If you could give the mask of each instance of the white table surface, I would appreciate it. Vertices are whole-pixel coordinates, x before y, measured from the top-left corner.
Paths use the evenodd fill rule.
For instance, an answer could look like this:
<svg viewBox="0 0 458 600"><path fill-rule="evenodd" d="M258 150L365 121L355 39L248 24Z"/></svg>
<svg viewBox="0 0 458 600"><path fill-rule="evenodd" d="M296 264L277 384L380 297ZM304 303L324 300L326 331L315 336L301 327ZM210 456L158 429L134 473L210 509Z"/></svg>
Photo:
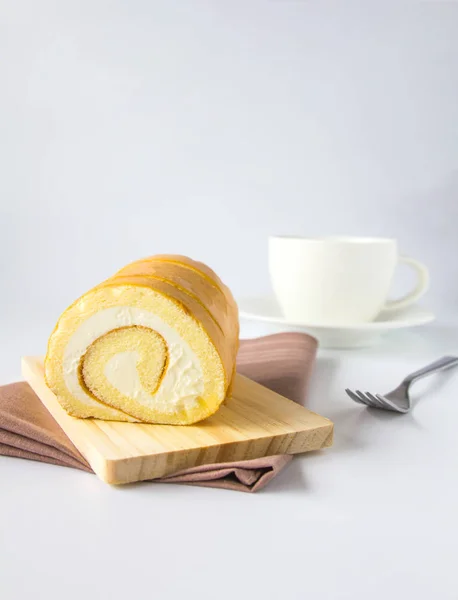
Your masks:
<svg viewBox="0 0 458 600"><path fill-rule="evenodd" d="M458 353L458 328L443 322L408 332L391 333L380 345L369 350L320 351L307 405L335 422L335 443L332 449L296 458L288 469L259 494L150 483L115 488L102 483L95 476L70 469L0 456L0 596L1 600L135 598L221 600L238 598L313 599L457 599L458 517L458 371L416 384L416 395L422 398L411 414L401 416L367 409L348 400L342 389L353 386L386 392L406 373L446 353ZM40 352L44 331L9 333L7 325L3 335L0 375L4 383L18 378L20 354ZM264 333L264 329L245 326L244 332L253 335Z"/></svg>

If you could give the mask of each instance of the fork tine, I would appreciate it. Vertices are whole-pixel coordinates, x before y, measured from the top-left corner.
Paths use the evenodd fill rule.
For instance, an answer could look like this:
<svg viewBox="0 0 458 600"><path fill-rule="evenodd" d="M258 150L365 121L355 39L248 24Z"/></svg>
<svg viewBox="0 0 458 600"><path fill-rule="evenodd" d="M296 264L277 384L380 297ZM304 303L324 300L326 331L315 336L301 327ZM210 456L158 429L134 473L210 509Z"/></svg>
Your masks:
<svg viewBox="0 0 458 600"><path fill-rule="evenodd" d="M408 412L408 408L399 407L386 397L379 394L373 394L369 392L364 393L359 390L354 391L348 388L345 389L348 396L354 401L369 407L402 413Z"/></svg>
<svg viewBox="0 0 458 600"><path fill-rule="evenodd" d="M363 394L362 394L358 391L354 391L353 393L359 403L366 405L368 404Z"/></svg>
<svg viewBox="0 0 458 600"><path fill-rule="evenodd" d="M350 398L356 402L361 404L365 404L353 391L347 388L345 390L347 394Z"/></svg>
<svg viewBox="0 0 458 600"><path fill-rule="evenodd" d="M374 395L369 392L366 392L366 395L371 399L374 404L374 406L381 408L385 408L386 405L384 401L384 398L378 395Z"/></svg>
<svg viewBox="0 0 458 600"><path fill-rule="evenodd" d="M372 407L376 406L370 398L365 394L359 390L356 390L356 393L363 403L367 405L368 406Z"/></svg>
<svg viewBox="0 0 458 600"><path fill-rule="evenodd" d="M408 409L406 409L399 407L390 400L387 398L378 394L376 395L378 399L384 402L387 407L388 410L391 410L397 412L404 413L408 412Z"/></svg>

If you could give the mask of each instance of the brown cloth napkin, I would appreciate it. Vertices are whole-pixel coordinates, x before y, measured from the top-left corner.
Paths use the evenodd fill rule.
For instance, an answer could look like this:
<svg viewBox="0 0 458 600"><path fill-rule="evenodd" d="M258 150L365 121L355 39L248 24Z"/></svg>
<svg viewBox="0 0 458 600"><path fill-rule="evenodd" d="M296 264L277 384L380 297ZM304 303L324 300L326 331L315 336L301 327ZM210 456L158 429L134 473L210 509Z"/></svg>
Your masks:
<svg viewBox="0 0 458 600"><path fill-rule="evenodd" d="M19 382L0 387L0 455L12 456L76 468L91 472L90 466L75 447L26 382ZM238 372L299 403L304 401L316 353L317 341L304 333L282 333L249 340L242 340L237 360ZM201 466L188 469L155 481L181 483L251 492L261 489L289 463L292 457L288 455L279 455L250 460Z"/></svg>

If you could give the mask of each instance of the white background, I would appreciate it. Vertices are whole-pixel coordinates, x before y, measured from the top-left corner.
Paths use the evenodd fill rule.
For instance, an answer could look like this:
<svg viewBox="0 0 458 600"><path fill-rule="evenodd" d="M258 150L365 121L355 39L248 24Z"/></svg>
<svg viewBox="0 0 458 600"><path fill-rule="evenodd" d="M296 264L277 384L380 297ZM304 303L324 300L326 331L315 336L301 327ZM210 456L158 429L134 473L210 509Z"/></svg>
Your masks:
<svg viewBox="0 0 458 600"><path fill-rule="evenodd" d="M239 0L55 0L0 0L0 332L0 383L19 378L19 355L42 353L57 316L73 299L132 259L158 252L184 253L209 263L240 296L267 292L266 238L271 233L388 235L399 238L402 251L428 263L432 273L432 289L423 304L438 311L439 323L417 331L401 332L372 350L319 353L308 405L336 423L335 448L299 458L259 495L155 484L110 488L89 474L0 456L0 597L5 600L135 598L265 599L456 599L457 513L457 373L415 388L420 404L404 418L365 409L347 399L342 389L348 385L382 393L410 371L445 353L456 353L457 329L449 328L444 315L454 315L458 300L458 3L334 3ZM408 282L401 274L398 290Z"/></svg>
<svg viewBox="0 0 458 600"><path fill-rule="evenodd" d="M0 7L0 175L2 308L10 320L42 325L44 340L57 315L79 295L133 259L159 252L184 253L209 263L239 296L269 292L266 255L267 235L277 233L305 235L352 234L396 236L402 251L428 263L432 273L432 288L423 305L440 310L455 308L458 302L458 3L319 3L258 0L212 1L2 0Z"/></svg>

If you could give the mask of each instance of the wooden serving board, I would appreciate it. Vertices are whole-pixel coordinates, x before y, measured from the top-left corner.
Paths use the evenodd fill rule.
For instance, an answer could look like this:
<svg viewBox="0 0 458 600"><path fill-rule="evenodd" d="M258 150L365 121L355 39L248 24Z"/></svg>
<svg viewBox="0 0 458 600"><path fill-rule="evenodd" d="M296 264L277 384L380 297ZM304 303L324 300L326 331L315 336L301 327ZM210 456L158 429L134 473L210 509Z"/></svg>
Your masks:
<svg viewBox="0 0 458 600"><path fill-rule="evenodd" d="M64 431L102 480L111 484L120 484L156 478L198 465L243 460L278 454L293 454L316 450L330 446L333 438L333 423L327 419L240 375L236 376L232 397L211 417L195 425L183 426L141 424L76 418L67 414L58 402L56 396L47 386L44 379L43 359L38 357L24 357L22 363L23 376Z"/></svg>

